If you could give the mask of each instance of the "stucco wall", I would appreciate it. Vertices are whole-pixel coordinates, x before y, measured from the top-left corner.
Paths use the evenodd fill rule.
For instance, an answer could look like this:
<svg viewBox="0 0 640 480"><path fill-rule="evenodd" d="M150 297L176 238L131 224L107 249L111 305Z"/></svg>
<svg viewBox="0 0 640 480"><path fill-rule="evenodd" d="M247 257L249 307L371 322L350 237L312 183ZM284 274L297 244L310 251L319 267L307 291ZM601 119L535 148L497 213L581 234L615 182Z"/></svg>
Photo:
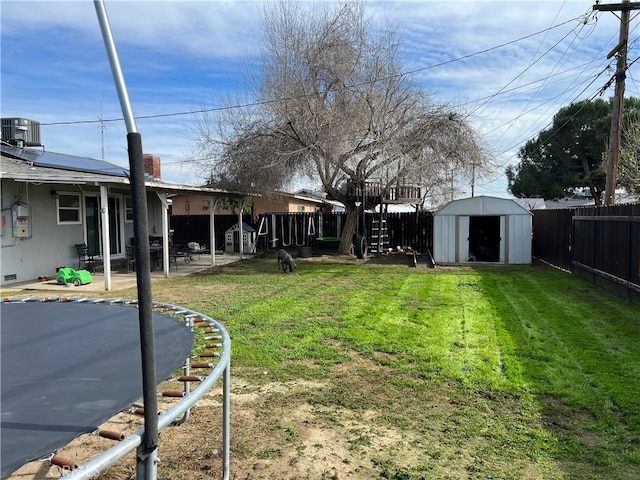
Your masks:
<svg viewBox="0 0 640 480"><path fill-rule="evenodd" d="M77 269L77 256L74 245L83 241L83 224L63 225L56 225L56 205L49 192L56 187L51 185L39 186L16 182L2 181L2 215L7 224L1 238L0 260L2 273L0 277L2 284L31 280L38 277L55 274L57 267L69 266ZM12 217L10 207L16 200L30 209L30 238L15 238L11 229Z"/></svg>
<svg viewBox="0 0 640 480"><path fill-rule="evenodd" d="M322 204L301 199L293 198L289 196L280 196L269 198L251 198L247 199L248 204L253 207L253 215L256 220L262 213L286 212L290 213L301 212L312 213ZM172 198L172 215L209 215L209 205L210 197L195 195L177 195ZM218 207L215 212L217 214L230 214L234 213L231 209L227 209Z"/></svg>
<svg viewBox="0 0 640 480"><path fill-rule="evenodd" d="M41 276L54 277L58 267L78 268L78 258L74 244L86 242L84 208L80 209L81 222L76 224L58 224L56 202L51 195L52 190L63 192L81 193L81 206L87 196L99 197L99 187L83 185L82 188L70 185L45 184L37 185L2 179L0 195L2 208L2 216L6 223L0 238L0 281L2 285L34 280ZM125 246L133 235L133 222L126 219L125 198L129 196L129 191L126 187L119 190L110 188L109 197L117 198L121 206L118 225L110 225L110 235L118 235L121 252L112 252L111 261L124 257ZM18 201L29 208L30 218L30 236L26 238L13 237L11 205ZM162 203L156 193L147 193L149 220L149 230L151 235L161 235L162 223Z"/></svg>

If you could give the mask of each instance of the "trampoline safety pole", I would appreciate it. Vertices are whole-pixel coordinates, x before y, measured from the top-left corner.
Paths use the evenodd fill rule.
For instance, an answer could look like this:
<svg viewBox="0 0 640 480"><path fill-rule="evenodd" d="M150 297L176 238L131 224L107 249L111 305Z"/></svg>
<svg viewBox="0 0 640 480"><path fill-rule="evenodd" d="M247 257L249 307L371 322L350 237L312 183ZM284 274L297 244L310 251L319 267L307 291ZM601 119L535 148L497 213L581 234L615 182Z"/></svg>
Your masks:
<svg viewBox="0 0 640 480"><path fill-rule="evenodd" d="M144 436L137 452L136 480L155 480L157 476L158 423L155 360L150 266L148 220L142 144L141 136L138 132L126 88L103 0L94 0L94 4L127 130L127 136L134 229L136 273L138 292L138 310L141 352L144 414Z"/></svg>

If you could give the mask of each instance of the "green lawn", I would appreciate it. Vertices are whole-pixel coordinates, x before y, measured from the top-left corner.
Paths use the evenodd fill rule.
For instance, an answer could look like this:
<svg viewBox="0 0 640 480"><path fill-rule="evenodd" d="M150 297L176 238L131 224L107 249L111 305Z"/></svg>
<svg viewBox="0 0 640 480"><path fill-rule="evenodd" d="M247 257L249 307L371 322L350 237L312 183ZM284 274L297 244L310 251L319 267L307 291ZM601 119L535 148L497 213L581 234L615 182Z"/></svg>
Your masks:
<svg viewBox="0 0 640 480"><path fill-rule="evenodd" d="M402 432L403 443L384 451L371 451L371 432L350 438L354 451L366 457L380 479L463 478L640 479L640 308L568 273L545 267L447 268L429 269L387 264L300 260L295 274L278 273L272 257L246 260L214 270L211 274L174 279L154 286L154 298L197 310L224 323L231 335L233 375L248 383L316 381L326 382L326 388L272 398L277 416L276 401L297 402L317 408L335 408L367 420L378 428ZM279 430L283 438L281 448L297 443L301 426L270 421L275 446ZM247 461L264 454L242 439L241 425L235 433L233 458ZM402 456L404 450L416 453L411 458ZM269 398L264 398L265 410L269 409Z"/></svg>

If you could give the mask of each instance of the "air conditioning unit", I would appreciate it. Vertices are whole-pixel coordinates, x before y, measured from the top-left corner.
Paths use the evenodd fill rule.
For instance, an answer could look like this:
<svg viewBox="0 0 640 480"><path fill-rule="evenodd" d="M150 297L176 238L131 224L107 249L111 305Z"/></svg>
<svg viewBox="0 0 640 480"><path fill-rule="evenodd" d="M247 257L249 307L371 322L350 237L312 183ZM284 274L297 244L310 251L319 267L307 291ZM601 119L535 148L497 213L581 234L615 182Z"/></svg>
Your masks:
<svg viewBox="0 0 640 480"><path fill-rule="evenodd" d="M40 139L40 126L39 122L23 118L1 118L1 137L2 141L18 146L41 146Z"/></svg>

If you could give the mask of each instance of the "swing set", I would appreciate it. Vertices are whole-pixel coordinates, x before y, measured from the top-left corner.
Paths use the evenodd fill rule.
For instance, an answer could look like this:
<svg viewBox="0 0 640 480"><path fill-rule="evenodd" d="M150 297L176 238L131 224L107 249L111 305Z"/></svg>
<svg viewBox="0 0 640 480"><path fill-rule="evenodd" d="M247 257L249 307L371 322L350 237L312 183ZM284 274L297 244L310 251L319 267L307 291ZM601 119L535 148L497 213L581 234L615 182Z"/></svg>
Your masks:
<svg viewBox="0 0 640 480"><path fill-rule="evenodd" d="M266 213L261 216L257 234L257 240L254 245L254 253L260 238L264 238L265 246L272 249L283 248L320 246L325 247L332 247L340 242L342 219L340 215L335 215L335 223L333 219L334 215L326 215L318 213Z"/></svg>
<svg viewBox="0 0 640 480"><path fill-rule="evenodd" d="M300 247L311 246L312 239L316 235L315 222L313 216L309 215L287 214L288 224L285 229L285 215L281 215L280 218L281 245L286 248L292 246Z"/></svg>

